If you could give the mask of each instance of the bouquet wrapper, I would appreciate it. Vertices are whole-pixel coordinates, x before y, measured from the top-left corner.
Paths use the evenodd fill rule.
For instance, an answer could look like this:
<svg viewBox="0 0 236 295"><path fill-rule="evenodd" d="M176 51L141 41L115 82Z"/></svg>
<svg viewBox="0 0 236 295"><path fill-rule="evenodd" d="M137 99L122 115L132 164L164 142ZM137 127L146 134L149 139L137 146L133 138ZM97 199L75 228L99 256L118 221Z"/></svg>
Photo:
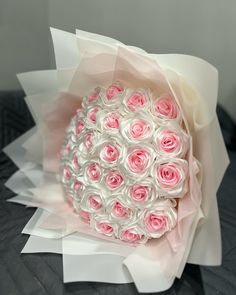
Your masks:
<svg viewBox="0 0 236 295"><path fill-rule="evenodd" d="M18 74L18 77L26 95L25 99L37 125L4 149L6 153L20 169L5 184L17 195L8 201L38 208L22 232L30 236L21 253L53 252L62 254L63 264L64 282L85 281L92 281L112 283L125 283L134 282L139 292L157 292L170 288L176 277L180 278L186 263L205 265L219 265L221 261L221 240L216 193L229 162L216 114L218 83L218 72L214 67L205 61L196 57L177 54L150 54L139 48L125 45L118 41L107 37L78 30L74 34L51 28L57 69ZM108 86L115 80L124 81L133 87L146 87L163 91L171 91L183 113L185 125L191 135L189 163L190 168L189 189L187 197L180 199L178 207L178 220L175 228L159 239L152 239L145 244L136 246L107 238L97 234L80 221L73 211L70 203L65 200L62 187L58 177L59 165L58 154L63 143L66 128L77 109L81 107L82 98L96 85Z"/></svg>

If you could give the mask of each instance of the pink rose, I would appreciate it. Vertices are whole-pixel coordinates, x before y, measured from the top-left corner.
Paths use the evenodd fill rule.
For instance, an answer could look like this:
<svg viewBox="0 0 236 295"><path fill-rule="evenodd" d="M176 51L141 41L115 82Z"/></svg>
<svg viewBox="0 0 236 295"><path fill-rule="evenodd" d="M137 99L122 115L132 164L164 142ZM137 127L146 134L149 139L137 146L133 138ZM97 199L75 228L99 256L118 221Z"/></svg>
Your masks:
<svg viewBox="0 0 236 295"><path fill-rule="evenodd" d="M131 124L130 129L130 134L133 138L137 139L144 136L146 133L150 132L150 127L148 123L144 120L140 119L139 120L135 120L133 124Z"/></svg>
<svg viewBox="0 0 236 295"><path fill-rule="evenodd" d="M106 96L108 100L110 100L114 98L118 95L122 93L123 93L124 89L125 88L121 85L117 83L114 83L108 87L106 91Z"/></svg>
<svg viewBox="0 0 236 295"><path fill-rule="evenodd" d="M123 138L128 142L132 144L136 143L140 143L142 141L146 143L152 141L152 137L155 129L156 123L155 123L151 114L142 110L142 111L137 112L130 114L124 116L123 120L121 120L121 126L120 131L122 135Z"/></svg>
<svg viewBox="0 0 236 295"><path fill-rule="evenodd" d="M178 116L178 107L176 103L172 97L167 95L164 95L164 96L160 98L154 103L154 107L155 115L156 115L160 118L172 119L176 119Z"/></svg>
<svg viewBox="0 0 236 295"><path fill-rule="evenodd" d="M79 161L77 156L75 155L74 155L72 161L73 167L77 172L80 168Z"/></svg>
<svg viewBox="0 0 236 295"><path fill-rule="evenodd" d="M160 139L160 149L161 149L167 153L172 153L180 150L181 148L181 142L180 138L176 132L169 130L165 130L163 131L162 131Z"/></svg>
<svg viewBox="0 0 236 295"><path fill-rule="evenodd" d="M85 135L85 139L84 143L87 150L90 151L90 150L93 146L93 135L92 133L88 133Z"/></svg>
<svg viewBox="0 0 236 295"><path fill-rule="evenodd" d="M79 215L84 222L89 223L90 223L91 217L90 213L86 211L82 210L80 210L79 213Z"/></svg>
<svg viewBox="0 0 236 295"><path fill-rule="evenodd" d="M111 144L107 144L103 146L101 151L100 154L101 159L109 163L113 163L117 161L120 155L118 148Z"/></svg>
<svg viewBox="0 0 236 295"><path fill-rule="evenodd" d="M145 226L147 231L152 234L158 234L162 235L167 229L168 225L168 221L167 217L161 214L157 213L151 213L147 215L146 214L144 221Z"/></svg>
<svg viewBox="0 0 236 295"><path fill-rule="evenodd" d="M138 149L134 149L128 156L128 165L132 172L136 173L140 173L144 172L148 165L150 160L150 155L148 151L144 149L140 148L136 148Z"/></svg>
<svg viewBox="0 0 236 295"><path fill-rule="evenodd" d="M76 135L79 136L80 136L80 133L81 135L83 128L84 130L85 124L85 123L81 121L79 121L76 126Z"/></svg>
<svg viewBox="0 0 236 295"><path fill-rule="evenodd" d="M96 211L102 208L102 201L100 196L98 195L91 195L90 197L89 195L88 201L91 208Z"/></svg>
<svg viewBox="0 0 236 295"><path fill-rule="evenodd" d="M74 182L74 186L73 186L75 191L79 191L83 186L82 182L81 182L77 180Z"/></svg>
<svg viewBox="0 0 236 295"><path fill-rule="evenodd" d="M96 181L96 182L100 180L101 176L101 170L100 166L96 163L92 163L90 164L89 164L86 171L88 176L90 180L95 181Z"/></svg>
<svg viewBox="0 0 236 295"><path fill-rule="evenodd" d="M160 187L165 188L174 188L179 184L182 179L182 176L184 173L181 167L175 163L169 162L171 163L166 163L160 164L156 171L156 177Z"/></svg>
<svg viewBox="0 0 236 295"><path fill-rule="evenodd" d="M129 217L129 209L124 207L120 202L117 201L113 204L112 209L112 214L116 217L120 218L125 219Z"/></svg>
<svg viewBox="0 0 236 295"><path fill-rule="evenodd" d="M100 109L99 107L95 107L91 109L90 110L87 115L88 120L92 123L95 124L97 121L97 113Z"/></svg>
<svg viewBox="0 0 236 295"><path fill-rule="evenodd" d="M140 91L136 91L129 97L127 101L127 105L128 109L132 111L136 111L138 109L145 108L148 102L146 95Z"/></svg>
<svg viewBox="0 0 236 295"><path fill-rule="evenodd" d="M104 124L105 128L112 129L119 129L119 116L115 113L111 113L106 116L104 120Z"/></svg>
<svg viewBox="0 0 236 295"><path fill-rule="evenodd" d="M63 171L63 175L64 179L68 181L69 180L70 180L72 175L69 167L67 166L65 167L64 167Z"/></svg>
<svg viewBox="0 0 236 295"><path fill-rule="evenodd" d="M106 177L106 185L111 189L116 189L118 188L123 184L124 180L122 175L119 171L115 170L110 170L112 171L109 171Z"/></svg>
<svg viewBox="0 0 236 295"><path fill-rule="evenodd" d="M137 202L144 202L148 200L149 196L149 188L147 186L143 185L136 184L132 186L130 190L130 195L133 200Z"/></svg>
<svg viewBox="0 0 236 295"><path fill-rule="evenodd" d="M177 203L175 200L165 199L161 199L156 201L156 202L152 207L151 211L147 210L144 214L143 221L144 228L148 235L153 238L157 238L161 237L164 233L173 229L177 222L177 211L175 207L176 207Z"/></svg>
<svg viewBox="0 0 236 295"><path fill-rule="evenodd" d="M87 98L89 103L96 101L98 99L101 89L98 87L96 87L88 96Z"/></svg>
<svg viewBox="0 0 236 295"><path fill-rule="evenodd" d="M124 241L132 243L137 243L143 240L144 239L144 235L142 234L136 233L135 228L134 230L130 229L125 229L127 230L123 230L121 234L121 239Z"/></svg>
<svg viewBox="0 0 236 295"><path fill-rule="evenodd" d="M103 234L106 235L110 236L112 235L114 231L113 227L110 223L101 221L102 222L97 222L96 226L98 231Z"/></svg>

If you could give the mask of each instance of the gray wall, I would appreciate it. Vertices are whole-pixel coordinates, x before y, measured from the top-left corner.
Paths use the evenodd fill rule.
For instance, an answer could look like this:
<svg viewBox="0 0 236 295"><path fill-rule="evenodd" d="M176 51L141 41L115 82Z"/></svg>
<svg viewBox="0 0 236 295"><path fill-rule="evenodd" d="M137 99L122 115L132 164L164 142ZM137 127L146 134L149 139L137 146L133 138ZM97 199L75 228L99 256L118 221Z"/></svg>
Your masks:
<svg viewBox="0 0 236 295"><path fill-rule="evenodd" d="M48 0L0 0L0 89L15 89L20 87L16 77L16 73L40 69L44 69L49 66L50 60L48 52L49 44L48 17Z"/></svg>
<svg viewBox="0 0 236 295"><path fill-rule="evenodd" d="M53 67L54 65L50 39L48 35L48 25L67 30L73 32L76 27L85 30L110 36L118 39L127 44L139 46L150 52L161 53L181 53L195 55L207 60L218 68L220 77L219 100L236 120L236 0L230 0L117 0L54 0L26 1L0 0L0 53L4 55L3 64L0 68L0 88L15 87L14 73L18 71L40 68ZM9 31L13 32L12 27L12 20L21 33L16 32L9 37L11 49L5 44L3 38ZM18 8L16 14L12 12L13 6ZM22 20L26 23L23 27ZM16 49L19 44L21 49ZM6 12L1 8L7 8Z"/></svg>

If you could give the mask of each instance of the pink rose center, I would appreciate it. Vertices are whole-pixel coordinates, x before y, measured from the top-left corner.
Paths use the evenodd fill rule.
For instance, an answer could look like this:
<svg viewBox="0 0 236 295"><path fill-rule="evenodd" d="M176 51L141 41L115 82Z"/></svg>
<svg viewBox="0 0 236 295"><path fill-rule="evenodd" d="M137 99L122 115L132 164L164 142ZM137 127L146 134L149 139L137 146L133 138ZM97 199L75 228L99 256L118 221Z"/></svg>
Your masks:
<svg viewBox="0 0 236 295"><path fill-rule="evenodd" d="M87 174L90 179L90 180L95 181L99 181L101 176L101 170L98 164L94 163L90 164L87 168Z"/></svg>
<svg viewBox="0 0 236 295"><path fill-rule="evenodd" d="M81 168L80 167L78 158L75 154L72 160L72 163L75 170L77 171Z"/></svg>
<svg viewBox="0 0 236 295"><path fill-rule="evenodd" d="M127 102L127 104L128 108L132 111L135 111L136 109L145 107L147 103L147 98L144 94L140 92L135 92L137 93L132 94L129 98Z"/></svg>
<svg viewBox="0 0 236 295"><path fill-rule="evenodd" d="M74 183L74 189L75 191L79 191L82 187L82 183L80 181L76 180Z"/></svg>
<svg viewBox="0 0 236 295"><path fill-rule="evenodd" d="M159 116L171 119L176 119L178 114L178 108L175 102L172 98L168 97L164 97L157 100L157 102L155 104L155 111L157 114Z"/></svg>
<svg viewBox="0 0 236 295"><path fill-rule="evenodd" d="M168 153L170 153L175 152L175 151L180 149L180 146L181 144L179 136L174 132L172 131L163 131L161 136L160 147L162 150Z"/></svg>
<svg viewBox="0 0 236 295"><path fill-rule="evenodd" d="M138 120L134 122L130 127L130 133L132 137L136 139L136 138L143 137L146 133L150 131L150 127L146 121L142 120Z"/></svg>
<svg viewBox="0 0 236 295"><path fill-rule="evenodd" d="M158 167L157 172L157 179L161 187L173 188L174 187L180 182L181 176L179 169L174 163L170 163L172 164L163 164Z"/></svg>
<svg viewBox="0 0 236 295"><path fill-rule="evenodd" d="M157 215L153 213L152 213L145 217L145 225L148 231L151 232L156 232L164 230L167 226L167 217L162 215Z"/></svg>
<svg viewBox="0 0 236 295"><path fill-rule="evenodd" d="M128 163L131 170L136 173L140 173L144 171L148 165L150 159L150 155L149 152L143 149L136 149L138 150L134 150L128 157Z"/></svg>
<svg viewBox="0 0 236 295"><path fill-rule="evenodd" d="M88 133L87 135L86 133L85 139L85 143L84 141L85 146L88 151L92 148L93 144L92 138L93 140L93 134L92 133Z"/></svg>
<svg viewBox="0 0 236 295"><path fill-rule="evenodd" d="M89 198L89 204L91 208L95 210L99 210L102 206L102 201L100 196L96 195L91 195Z"/></svg>
<svg viewBox="0 0 236 295"><path fill-rule="evenodd" d="M114 230L113 229L112 225L108 223L104 222L100 222L98 225L98 227L100 230L100 232L106 235L107 234L112 234Z"/></svg>
<svg viewBox="0 0 236 295"><path fill-rule="evenodd" d="M109 86L106 92L106 96L108 100L110 100L114 98L118 95L122 93L124 90L123 86L122 86L118 84L111 84L113 85Z"/></svg>
<svg viewBox="0 0 236 295"><path fill-rule="evenodd" d="M116 147L111 144L108 144L104 146L101 152L101 156L103 160L107 162L112 163L117 161L120 155L120 153L118 149L116 148L118 147Z"/></svg>
<svg viewBox="0 0 236 295"><path fill-rule="evenodd" d="M94 108L88 112L88 118L90 121L91 122L95 124L97 120L97 112L100 110L98 109L100 108L96 107Z"/></svg>
<svg viewBox="0 0 236 295"><path fill-rule="evenodd" d="M115 216L121 218L127 218L129 214L129 210L123 206L120 202L115 202L113 206L112 207L112 211Z"/></svg>
<svg viewBox="0 0 236 295"><path fill-rule="evenodd" d="M69 167L64 167L63 171L63 175L66 180L70 180L70 179L72 175L71 176L71 172L69 168Z"/></svg>
<svg viewBox="0 0 236 295"><path fill-rule="evenodd" d="M109 171L109 172L106 177L106 183L109 188L113 189L117 188L121 186L123 182L123 177L120 173L119 171Z"/></svg>
<svg viewBox="0 0 236 295"><path fill-rule="evenodd" d="M149 195L149 190L147 186L140 185L136 184L138 185L134 185L131 189L131 197L134 201L139 202L144 202L148 199Z"/></svg>
<svg viewBox="0 0 236 295"><path fill-rule="evenodd" d="M76 130L76 135L79 136L84 128L85 125L84 122L81 121L77 123Z"/></svg>
<svg viewBox="0 0 236 295"><path fill-rule="evenodd" d="M129 242L137 242L141 240L142 240L143 236L142 234L138 234L129 230L124 230L126 231L123 231L121 236L122 240Z"/></svg>
<svg viewBox="0 0 236 295"><path fill-rule="evenodd" d="M117 129L119 128L119 119L118 115L114 113L115 114L112 114L108 115L105 119L105 124L104 124L106 128Z"/></svg>

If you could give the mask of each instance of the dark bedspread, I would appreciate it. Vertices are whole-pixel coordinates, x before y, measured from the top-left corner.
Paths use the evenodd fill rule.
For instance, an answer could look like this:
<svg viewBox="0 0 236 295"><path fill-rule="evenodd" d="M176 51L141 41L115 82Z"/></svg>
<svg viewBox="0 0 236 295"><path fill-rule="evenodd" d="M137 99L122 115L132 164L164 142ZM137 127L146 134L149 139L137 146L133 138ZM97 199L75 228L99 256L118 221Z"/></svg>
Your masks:
<svg viewBox="0 0 236 295"><path fill-rule="evenodd" d="M13 193L4 187L4 183L17 169L8 157L1 150L0 155L0 295L49 294L55 295L66 294L102 294L137 294L137 290L133 284L126 284L122 285L99 283L90 283L86 282L80 283L63 284L62 273L62 262L61 255L53 254L19 254L27 240L28 236L20 234L23 228L34 212L34 209L11 203L6 202L7 199L13 196ZM231 162L218 193L218 199L222 232L223 252L223 262L221 267L200 267L187 264L181 280L176 280L172 288L165 292L158 294L189 294L187 295L196 294L219 294L232 295L236 294L236 180L236 151L234 151L236 145L235 130L234 124L222 109L218 107L218 114L227 146L230 149L229 154ZM0 150L9 143L33 126L33 121L22 98L23 92L0 92Z"/></svg>

